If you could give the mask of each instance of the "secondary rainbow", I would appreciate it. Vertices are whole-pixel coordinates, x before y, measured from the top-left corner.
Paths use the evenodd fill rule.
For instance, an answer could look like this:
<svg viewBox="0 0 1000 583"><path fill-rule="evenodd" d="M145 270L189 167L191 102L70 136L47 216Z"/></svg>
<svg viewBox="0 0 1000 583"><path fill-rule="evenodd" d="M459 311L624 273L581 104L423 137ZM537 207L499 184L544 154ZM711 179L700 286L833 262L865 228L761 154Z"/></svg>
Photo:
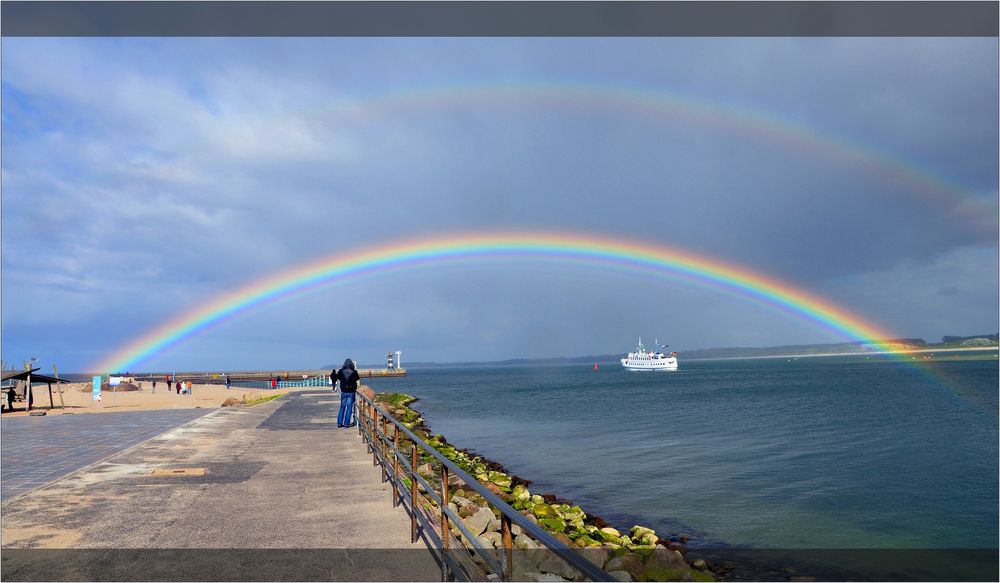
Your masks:
<svg viewBox="0 0 1000 583"><path fill-rule="evenodd" d="M976 231L995 236L997 229L997 200L993 190L971 187L946 178L926 165L907 160L881 147L816 127L777 111L735 102L728 102L667 87L653 88L600 80L519 79L502 81L468 80L436 86L415 86L390 92L343 96L329 101L323 107L294 114L311 118L347 120L361 120L388 112L410 117L437 109L453 115L456 107L471 107L487 111L506 107L539 106L558 111L594 107L637 114L644 117L673 116L687 121L745 131L765 141L856 166L874 174L886 176L905 185L909 194L939 206L942 211Z"/></svg>
<svg viewBox="0 0 1000 583"><path fill-rule="evenodd" d="M894 335L859 316L822 298L767 275L716 259L675 248L640 242L572 233L504 233L472 234L409 240L376 246L314 260L272 276L254 281L233 292L222 294L197 308L172 319L119 349L91 369L103 373L132 369L150 357L222 321L239 316L267 303L311 289L380 273L467 261L483 262L493 259L555 261L643 271L710 286L773 306L847 339L871 343L877 349L892 351L884 342Z"/></svg>

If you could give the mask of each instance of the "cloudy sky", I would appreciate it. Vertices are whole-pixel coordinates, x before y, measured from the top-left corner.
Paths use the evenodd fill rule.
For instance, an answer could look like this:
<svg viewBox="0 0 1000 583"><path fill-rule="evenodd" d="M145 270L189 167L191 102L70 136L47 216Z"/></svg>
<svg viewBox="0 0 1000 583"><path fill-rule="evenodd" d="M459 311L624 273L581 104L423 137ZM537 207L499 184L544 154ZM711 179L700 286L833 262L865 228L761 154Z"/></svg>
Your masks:
<svg viewBox="0 0 1000 583"><path fill-rule="evenodd" d="M139 335L236 288L311 260L413 237L510 230L565 231L641 241L715 258L786 281L899 335L939 341L941 336L997 332L998 39L532 39L292 39L2 39L2 314L3 360L18 363L34 354L45 367L82 371ZM308 368L353 358L377 364L388 349L404 351L404 361L483 360L625 352L638 336L659 337L678 349L839 341L844 337L754 301L687 282L583 266L488 261L387 273L352 284L334 285L256 309L188 339L138 365L142 369Z"/></svg>

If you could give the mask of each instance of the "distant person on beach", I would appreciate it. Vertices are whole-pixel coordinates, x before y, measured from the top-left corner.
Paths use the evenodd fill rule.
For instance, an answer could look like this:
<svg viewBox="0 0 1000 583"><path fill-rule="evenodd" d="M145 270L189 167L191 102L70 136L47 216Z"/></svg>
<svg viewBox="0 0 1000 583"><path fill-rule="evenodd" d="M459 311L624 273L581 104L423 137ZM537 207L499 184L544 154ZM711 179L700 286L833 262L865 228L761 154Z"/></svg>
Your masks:
<svg viewBox="0 0 1000 583"><path fill-rule="evenodd" d="M336 377L340 384L341 396L341 402L338 417L338 427L351 427L356 425L356 422L351 422L358 383L360 377L352 360L349 358L345 360L342 368L337 371Z"/></svg>
<svg viewBox="0 0 1000 583"><path fill-rule="evenodd" d="M153 380L152 381L152 390L155 394L156 384L157 386L157 382L155 379Z"/></svg>
<svg viewBox="0 0 1000 583"><path fill-rule="evenodd" d="M277 387L277 379L274 377L272 377L271 380L271 387L272 389L276 389Z"/></svg>
<svg viewBox="0 0 1000 583"><path fill-rule="evenodd" d="M7 408L8 412L13 411L13 403L16 396L16 393L13 387L10 387L6 395L7 399Z"/></svg>
<svg viewBox="0 0 1000 583"><path fill-rule="evenodd" d="M338 389L337 369L335 367L329 375L332 382L332 390L335 391Z"/></svg>
<svg viewBox="0 0 1000 583"><path fill-rule="evenodd" d="M231 388L231 379L229 375L226 375L225 382L227 391L228 390Z"/></svg>
<svg viewBox="0 0 1000 583"><path fill-rule="evenodd" d="M176 391L179 396L181 393L181 384L180 382L176 382Z"/></svg>

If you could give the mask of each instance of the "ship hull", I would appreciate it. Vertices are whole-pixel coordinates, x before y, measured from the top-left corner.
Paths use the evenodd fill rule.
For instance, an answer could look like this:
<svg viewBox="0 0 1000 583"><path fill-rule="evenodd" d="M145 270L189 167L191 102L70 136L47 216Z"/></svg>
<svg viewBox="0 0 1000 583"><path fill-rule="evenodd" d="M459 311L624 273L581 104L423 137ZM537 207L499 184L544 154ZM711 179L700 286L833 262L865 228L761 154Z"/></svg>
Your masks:
<svg viewBox="0 0 1000 583"><path fill-rule="evenodd" d="M621 362L624 369L631 371L670 371L678 369L677 358L667 358L660 361L632 362L625 358Z"/></svg>

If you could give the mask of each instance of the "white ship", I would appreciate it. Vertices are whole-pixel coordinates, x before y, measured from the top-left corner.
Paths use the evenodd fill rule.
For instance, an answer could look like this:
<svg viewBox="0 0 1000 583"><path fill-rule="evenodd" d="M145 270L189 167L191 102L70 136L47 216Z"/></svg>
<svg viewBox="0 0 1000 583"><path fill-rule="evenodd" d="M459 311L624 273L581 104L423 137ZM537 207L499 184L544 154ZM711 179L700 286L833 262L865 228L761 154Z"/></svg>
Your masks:
<svg viewBox="0 0 1000 583"><path fill-rule="evenodd" d="M671 352L668 356L662 352L649 351L645 349L640 336L637 348L634 352L630 352L626 357L621 359L621 364L626 370L637 371L677 370L678 366L677 356L678 352Z"/></svg>

